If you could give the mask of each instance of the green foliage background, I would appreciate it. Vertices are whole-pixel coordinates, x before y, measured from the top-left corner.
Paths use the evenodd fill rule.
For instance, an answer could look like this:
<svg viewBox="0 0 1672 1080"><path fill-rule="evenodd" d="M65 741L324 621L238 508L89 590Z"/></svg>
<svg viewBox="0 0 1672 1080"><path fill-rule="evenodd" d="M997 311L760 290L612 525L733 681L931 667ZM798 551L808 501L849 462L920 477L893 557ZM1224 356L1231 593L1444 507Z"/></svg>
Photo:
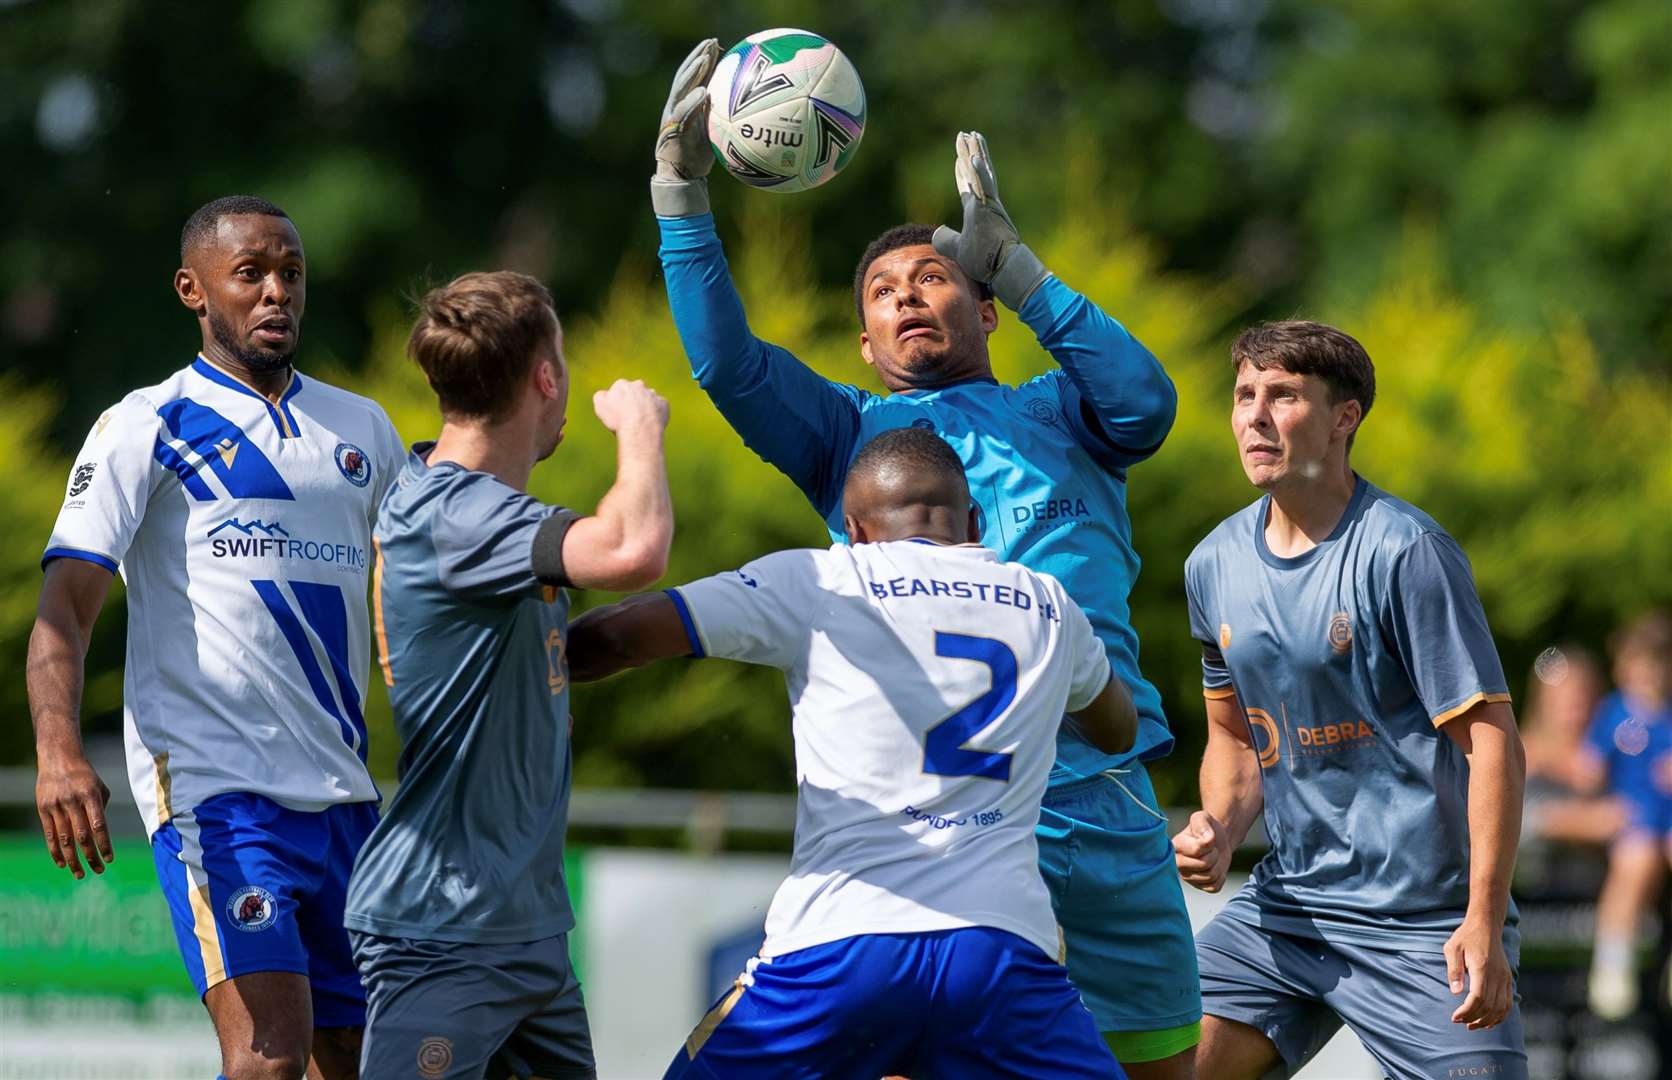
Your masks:
<svg viewBox="0 0 1672 1080"><path fill-rule="evenodd" d="M405 295L463 270L507 265L541 275L559 296L576 383L568 441L535 475L536 494L588 510L610 482L614 446L590 415L589 393L621 374L646 378L673 402L669 460L679 525L668 584L724 569L769 549L826 542L821 524L795 489L746 450L693 384L666 312L644 191L654 124L672 67L699 36L733 38L768 25L806 25L837 40L861 68L871 122L852 168L819 192L777 199L715 176L715 206L754 328L831 377L877 388L858 358L847 277L862 241L898 219L950 220L952 133L978 126L990 137L1009 208L1048 265L1123 321L1160 356L1181 391L1179 422L1158 456L1131 472L1130 504L1144 569L1132 602L1147 674L1163 691L1181 746L1156 772L1164 801L1190 801L1201 738L1197 654L1184 625L1182 559L1213 524L1251 499L1228 437L1229 339L1246 320L1302 314L1349 328L1377 360L1380 393L1354 454L1361 472L1432 513L1469 552L1515 690L1536 651L1559 639L1597 644L1622 617L1672 598L1672 139L1672 10L1659 0L1144 1L900 5L606 0L479 6L432 0L308 0L195 13L123 0L0 3L0 394L0 522L0 701L18 721L0 728L0 763L31 760L22 670L43 548L76 444L103 407L186 362L196 335L168 292L178 225L195 205L233 189L261 192L290 209L307 244L311 289L302 367L382 400L409 441L437 426L428 390L403 358ZM786 789L792 777L784 695L774 674L714 662L673 664L576 691L578 780L583 783ZM122 607L118 590L102 619L89 670L89 730L119 729ZM1010 317L992 340L999 377L1019 381L1051 363ZM374 765L390 775L397 748L373 678Z"/></svg>

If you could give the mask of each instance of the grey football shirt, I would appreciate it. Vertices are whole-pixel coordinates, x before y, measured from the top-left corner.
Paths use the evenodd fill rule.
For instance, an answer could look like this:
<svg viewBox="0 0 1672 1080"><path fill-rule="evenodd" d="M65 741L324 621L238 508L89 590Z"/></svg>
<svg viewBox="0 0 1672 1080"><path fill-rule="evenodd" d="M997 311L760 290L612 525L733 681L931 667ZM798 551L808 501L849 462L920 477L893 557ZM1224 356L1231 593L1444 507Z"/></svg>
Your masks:
<svg viewBox="0 0 1672 1080"><path fill-rule="evenodd" d="M568 608L561 563L562 536L578 515L543 503L489 476L451 463L427 466L428 444L418 445L383 503L375 530L374 609L383 668L402 745L399 787L357 860L347 896L345 924L351 929L384 936L481 943L523 943L565 932L575 925L561 871L570 779L568 670L564 652Z"/></svg>
<svg viewBox="0 0 1672 1080"><path fill-rule="evenodd" d="M1318 546L1293 558L1276 557L1264 542L1269 496L1227 519L1194 550L1185 567L1192 635L1204 644L1204 691L1209 698L1235 695L1247 719L1261 768L1265 822L1272 847L1226 912L1281 932L1402 948L1438 949L1460 922L1468 901L1467 761L1440 726L1482 701L1508 701L1506 683L1466 557L1453 539L1425 513L1361 479L1336 529Z"/></svg>

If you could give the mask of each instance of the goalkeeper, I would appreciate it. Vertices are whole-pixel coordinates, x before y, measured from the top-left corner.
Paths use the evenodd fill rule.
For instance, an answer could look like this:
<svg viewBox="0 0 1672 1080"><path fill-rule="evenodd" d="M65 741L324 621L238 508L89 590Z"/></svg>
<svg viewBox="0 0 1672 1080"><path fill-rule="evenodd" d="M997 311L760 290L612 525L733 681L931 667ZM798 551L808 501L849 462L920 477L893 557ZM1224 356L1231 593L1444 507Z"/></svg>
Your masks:
<svg viewBox="0 0 1672 1080"><path fill-rule="evenodd" d="M1175 418L1176 394L1160 364L1121 325L1051 274L1022 242L1000 201L985 143L978 133L958 135L956 177L964 212L962 231L907 224L890 229L865 249L853 279L861 354L890 393L884 396L830 381L750 332L709 211L705 180L714 160L706 131L706 85L720 52L713 39L695 48L675 77L658 136L652 200L662 235L660 252L673 315L697 381L750 448L793 480L825 519L834 540L845 540L841 496L847 469L858 448L882 431L909 426L933 430L960 453L980 512L983 543L1007 560L1056 576L1085 611L1117 672L1131 689L1140 718L1136 744L1126 754L1104 755L1065 724L1037 832L1041 867L1065 936L1067 971L1129 1075L1139 1080L1188 1078L1201 1015L1195 953L1166 827L1143 763L1168 753L1173 743L1155 689L1141 677L1126 601L1139 567L1125 506L1127 469L1155 453ZM994 379L986 340L999 324L998 303L1016 313L1061 367L1018 387Z"/></svg>

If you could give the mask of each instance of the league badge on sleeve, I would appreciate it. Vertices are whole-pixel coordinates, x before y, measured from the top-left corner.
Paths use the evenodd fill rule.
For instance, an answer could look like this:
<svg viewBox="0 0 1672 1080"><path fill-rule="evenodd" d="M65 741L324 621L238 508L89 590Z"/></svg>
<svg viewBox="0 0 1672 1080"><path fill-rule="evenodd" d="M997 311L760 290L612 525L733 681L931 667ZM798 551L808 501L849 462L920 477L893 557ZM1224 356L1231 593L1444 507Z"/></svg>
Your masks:
<svg viewBox="0 0 1672 1080"><path fill-rule="evenodd" d="M87 491L90 486L97 467L97 462L87 462L77 466L74 471L68 491L68 497L75 498Z"/></svg>
<svg viewBox="0 0 1672 1080"><path fill-rule="evenodd" d="M369 460L364 452L356 446L346 443L339 443L336 448L334 454L336 464L342 474L349 482L357 487L365 487L369 482L371 475Z"/></svg>

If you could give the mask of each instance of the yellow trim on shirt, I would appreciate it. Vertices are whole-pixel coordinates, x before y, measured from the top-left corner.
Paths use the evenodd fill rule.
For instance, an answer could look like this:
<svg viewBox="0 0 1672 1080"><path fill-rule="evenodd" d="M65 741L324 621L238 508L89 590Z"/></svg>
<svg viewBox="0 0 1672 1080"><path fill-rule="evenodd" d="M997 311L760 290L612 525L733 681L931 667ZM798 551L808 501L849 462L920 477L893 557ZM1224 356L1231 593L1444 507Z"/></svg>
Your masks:
<svg viewBox="0 0 1672 1080"><path fill-rule="evenodd" d="M389 654L382 601L384 560L378 540L373 536L372 543L374 551L374 566L372 592L375 633L379 663L386 686L391 687L395 686Z"/></svg>
<svg viewBox="0 0 1672 1080"><path fill-rule="evenodd" d="M1467 712L1477 704L1486 703L1506 703L1511 701L1511 695L1507 693L1492 693L1478 692L1455 707L1436 716L1432 720L1433 725L1437 728Z"/></svg>
<svg viewBox="0 0 1672 1080"><path fill-rule="evenodd" d="M168 770L169 751L164 751L155 755L153 759L155 775L158 826L168 822L173 816L171 805L171 777Z"/></svg>
<svg viewBox="0 0 1672 1080"><path fill-rule="evenodd" d="M200 352L197 357L224 375L243 386L266 403L280 426L282 438L297 438L297 433L285 413L283 406L285 395L288 394L296 379L296 371L292 370L285 386L279 393L277 400L270 397L243 379L210 360ZM232 467L228 461L227 468Z"/></svg>
<svg viewBox="0 0 1672 1080"><path fill-rule="evenodd" d="M1211 700L1222 700L1232 698L1236 696L1236 692L1234 687L1213 688L1203 687L1203 693L1204 697Z"/></svg>

